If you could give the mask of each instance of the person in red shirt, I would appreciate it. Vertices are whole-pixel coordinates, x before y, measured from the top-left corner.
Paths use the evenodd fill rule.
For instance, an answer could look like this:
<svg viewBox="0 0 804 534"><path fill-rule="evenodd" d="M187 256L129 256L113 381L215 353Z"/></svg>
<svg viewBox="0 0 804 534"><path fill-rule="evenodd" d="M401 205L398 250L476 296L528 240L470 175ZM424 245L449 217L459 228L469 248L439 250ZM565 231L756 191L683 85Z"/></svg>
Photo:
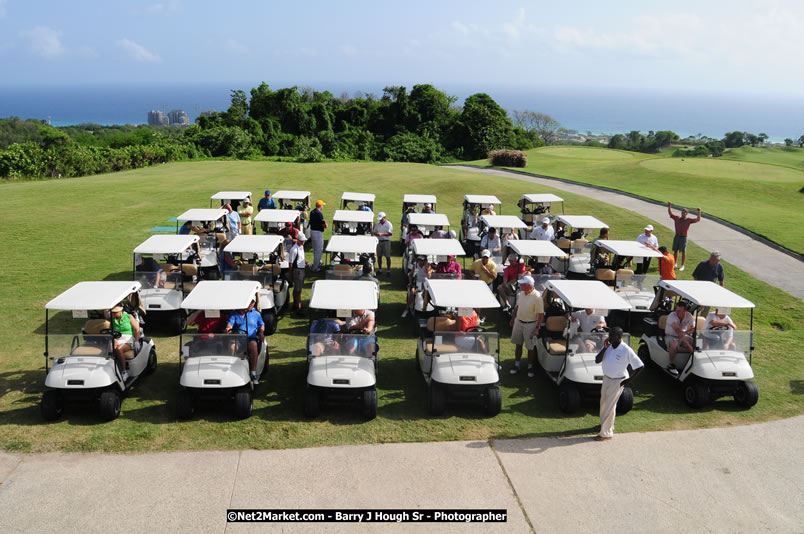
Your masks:
<svg viewBox="0 0 804 534"><path fill-rule="evenodd" d="M509 265L503 270L503 283L498 286L498 298L505 312L510 310L509 298L514 294L513 284L519 280L526 272L526 264L522 262L517 254L510 254L508 257Z"/></svg>
<svg viewBox="0 0 804 534"><path fill-rule="evenodd" d="M676 259L680 250L682 257L682 261L679 270L684 272L686 260L686 251L689 226L701 221L701 209L697 207L697 219L688 218L688 209L682 208L680 217L672 212L672 205L669 200L667 203L669 217L674 220L675 228L675 234L672 245L673 255Z"/></svg>

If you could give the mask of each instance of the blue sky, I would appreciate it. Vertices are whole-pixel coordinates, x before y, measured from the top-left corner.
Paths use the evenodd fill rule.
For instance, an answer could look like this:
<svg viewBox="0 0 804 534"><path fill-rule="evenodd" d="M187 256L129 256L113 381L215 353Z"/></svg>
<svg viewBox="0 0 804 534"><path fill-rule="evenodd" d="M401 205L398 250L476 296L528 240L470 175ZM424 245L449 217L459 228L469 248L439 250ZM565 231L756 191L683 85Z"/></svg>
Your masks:
<svg viewBox="0 0 804 534"><path fill-rule="evenodd" d="M539 87L628 88L632 89L765 94L799 94L804 82L804 2L774 2L707 1L694 3L501 1L497 2L414 0L396 3L357 1L313 2L149 0L143 1L92 0L76 1L0 0L0 85L66 85L109 83L258 82L309 85L333 82L353 84L378 82L382 85L425 83L486 84Z"/></svg>

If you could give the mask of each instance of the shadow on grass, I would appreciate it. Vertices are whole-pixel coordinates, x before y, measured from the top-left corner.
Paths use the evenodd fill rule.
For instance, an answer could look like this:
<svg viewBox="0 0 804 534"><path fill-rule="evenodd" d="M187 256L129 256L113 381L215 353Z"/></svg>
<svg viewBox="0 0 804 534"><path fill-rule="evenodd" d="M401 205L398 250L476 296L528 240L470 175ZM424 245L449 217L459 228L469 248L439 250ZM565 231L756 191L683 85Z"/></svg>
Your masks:
<svg viewBox="0 0 804 534"><path fill-rule="evenodd" d="M796 395L800 395L804 394L804 380L792 380L788 383L792 394Z"/></svg>

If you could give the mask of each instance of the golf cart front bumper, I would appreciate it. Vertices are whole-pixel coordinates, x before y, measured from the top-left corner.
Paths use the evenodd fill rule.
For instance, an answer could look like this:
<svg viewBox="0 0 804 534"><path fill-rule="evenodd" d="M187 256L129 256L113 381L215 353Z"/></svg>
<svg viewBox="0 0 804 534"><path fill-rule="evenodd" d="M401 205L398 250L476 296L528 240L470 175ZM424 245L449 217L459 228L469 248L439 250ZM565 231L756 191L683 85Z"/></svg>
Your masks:
<svg viewBox="0 0 804 534"><path fill-rule="evenodd" d="M433 365L431 379L444 385L459 388L470 388L474 386L482 386L482 389L499 381L498 368L495 358L487 354L465 353L451 353L433 355Z"/></svg>
<svg viewBox="0 0 804 534"><path fill-rule="evenodd" d="M180 379L180 385L189 388L214 389L239 387L250 383L249 370L249 365L246 359L236 356L197 356L186 359Z"/></svg>
<svg viewBox="0 0 804 534"><path fill-rule="evenodd" d="M325 356L311 357L308 361L308 370L307 383L311 386L336 389L369 388L375 386L376 380L374 361L365 357L344 355Z"/></svg>

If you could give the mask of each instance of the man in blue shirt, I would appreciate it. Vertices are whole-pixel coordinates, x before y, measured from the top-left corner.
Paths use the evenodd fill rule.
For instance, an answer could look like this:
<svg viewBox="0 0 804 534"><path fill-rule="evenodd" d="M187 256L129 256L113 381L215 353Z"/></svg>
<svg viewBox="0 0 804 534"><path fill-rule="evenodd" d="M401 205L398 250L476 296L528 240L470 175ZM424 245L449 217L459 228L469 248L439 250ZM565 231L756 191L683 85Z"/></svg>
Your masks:
<svg viewBox="0 0 804 534"><path fill-rule="evenodd" d="M256 371L259 349L260 344L264 341L264 329L265 325L260 313L254 307L256 301L252 300L247 309L236 311L232 313L227 324L225 332L245 333L247 337L247 347L249 359L250 375L252 383L256 385L258 380ZM233 357L238 345L233 341L230 345L230 349Z"/></svg>
<svg viewBox="0 0 804 534"><path fill-rule="evenodd" d="M700 281L709 281L718 283L723 287L725 275L723 267L720 261L721 256L720 252L716 250L710 254L710 258L699 263L693 273L693 279Z"/></svg>
<svg viewBox="0 0 804 534"><path fill-rule="evenodd" d="M264 209L278 209L275 200L271 196L271 191L266 189L264 198L260 199L257 208L258 213ZM268 222L261 222L261 227L264 233L268 233Z"/></svg>

